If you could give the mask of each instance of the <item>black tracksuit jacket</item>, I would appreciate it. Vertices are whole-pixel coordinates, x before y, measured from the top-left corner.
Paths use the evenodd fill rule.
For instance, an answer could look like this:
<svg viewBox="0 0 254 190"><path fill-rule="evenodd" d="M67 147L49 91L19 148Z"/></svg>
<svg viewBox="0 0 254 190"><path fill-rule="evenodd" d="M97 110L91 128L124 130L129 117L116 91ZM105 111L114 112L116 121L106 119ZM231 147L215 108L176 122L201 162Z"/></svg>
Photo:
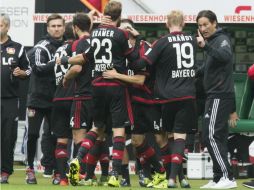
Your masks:
<svg viewBox="0 0 254 190"><path fill-rule="evenodd" d="M32 69L31 77L30 78L28 94L27 101L27 106L33 108L50 108L52 105L52 99L53 99L56 87L55 84L54 71L52 71L51 75L50 72L47 76L41 75L40 74L40 66L43 65L48 64L48 62L54 59L54 55L56 51L63 43L63 41L61 41L54 39L51 36L47 35L43 39L36 44L33 49L28 52L28 55Z"/></svg>

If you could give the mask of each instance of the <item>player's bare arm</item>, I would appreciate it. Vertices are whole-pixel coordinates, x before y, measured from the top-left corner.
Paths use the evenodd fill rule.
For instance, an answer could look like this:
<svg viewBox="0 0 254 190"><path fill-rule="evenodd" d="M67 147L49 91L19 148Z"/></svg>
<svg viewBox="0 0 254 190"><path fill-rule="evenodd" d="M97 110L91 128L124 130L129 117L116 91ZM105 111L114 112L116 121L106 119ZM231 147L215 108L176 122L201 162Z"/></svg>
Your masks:
<svg viewBox="0 0 254 190"><path fill-rule="evenodd" d="M68 83L69 80L75 78L82 70L82 66L78 65L75 65L71 67L70 68L64 76L63 82L63 86L66 87L67 87Z"/></svg>
<svg viewBox="0 0 254 190"><path fill-rule="evenodd" d="M86 63L85 59L83 55L84 54L79 54L77 55L72 57L68 57L64 56L60 58L57 58L56 60L56 64L61 65L65 65L69 64L74 65L82 65Z"/></svg>
<svg viewBox="0 0 254 190"><path fill-rule="evenodd" d="M103 73L103 78L108 79L115 79L120 80L124 82L130 83L132 84L143 85L145 80L145 76L143 75L131 75L133 76L118 73L115 69L111 69L113 70L107 70L104 72Z"/></svg>

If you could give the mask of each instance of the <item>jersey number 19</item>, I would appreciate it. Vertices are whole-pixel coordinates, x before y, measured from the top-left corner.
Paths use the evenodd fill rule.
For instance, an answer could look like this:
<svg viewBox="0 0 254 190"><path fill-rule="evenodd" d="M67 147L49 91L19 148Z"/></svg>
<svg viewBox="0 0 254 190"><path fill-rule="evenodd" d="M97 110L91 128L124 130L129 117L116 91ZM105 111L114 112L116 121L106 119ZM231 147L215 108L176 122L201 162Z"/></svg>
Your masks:
<svg viewBox="0 0 254 190"><path fill-rule="evenodd" d="M182 67L186 68L190 68L193 67L194 63L194 55L193 46L192 44L188 42L185 42L181 44L179 43L174 43L172 47L176 49L177 63L177 67L178 69L182 69ZM188 50L190 51L187 51Z"/></svg>

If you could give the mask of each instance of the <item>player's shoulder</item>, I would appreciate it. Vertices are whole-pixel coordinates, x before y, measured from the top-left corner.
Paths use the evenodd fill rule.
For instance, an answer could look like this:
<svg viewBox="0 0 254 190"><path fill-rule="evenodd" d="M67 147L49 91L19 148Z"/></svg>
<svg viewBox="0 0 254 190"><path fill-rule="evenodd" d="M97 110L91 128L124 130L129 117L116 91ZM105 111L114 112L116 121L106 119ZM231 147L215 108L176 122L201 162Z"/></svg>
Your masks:
<svg viewBox="0 0 254 190"><path fill-rule="evenodd" d="M86 36L82 37L78 42L78 45L89 45L90 43L90 36Z"/></svg>
<svg viewBox="0 0 254 190"><path fill-rule="evenodd" d="M141 40L140 42L140 46L142 46L146 49L150 48L151 47L151 43L147 42L149 41Z"/></svg>
<svg viewBox="0 0 254 190"><path fill-rule="evenodd" d="M72 45L77 45L79 43L80 39L77 39L73 41Z"/></svg>
<svg viewBox="0 0 254 190"><path fill-rule="evenodd" d="M19 53L19 56L23 53L24 49L24 47L21 43L14 41L11 39L10 39L7 46L6 45L6 49L7 53L11 54L15 54L18 55Z"/></svg>
<svg viewBox="0 0 254 190"><path fill-rule="evenodd" d="M60 52L72 46L72 43L68 42L69 43L65 43L56 50L56 52Z"/></svg>
<svg viewBox="0 0 254 190"><path fill-rule="evenodd" d="M154 45L161 46L163 44L169 43L168 42L168 38L169 34L165 34L167 35L164 35L160 37L152 43L151 47L156 46Z"/></svg>
<svg viewBox="0 0 254 190"><path fill-rule="evenodd" d="M51 47L50 45L50 41L46 39L42 39L44 40L41 40L35 45L33 49L38 50L36 49L40 49L42 51L46 51L46 52L50 51Z"/></svg>
<svg viewBox="0 0 254 190"><path fill-rule="evenodd" d="M14 48L19 49L23 46L21 43L14 41L10 38L8 44L8 46L10 46Z"/></svg>
<svg viewBox="0 0 254 190"><path fill-rule="evenodd" d="M120 36L118 37L123 38L124 36L125 39L129 39L129 33L127 31L120 28L119 27L111 26L111 28L117 35L115 36Z"/></svg>
<svg viewBox="0 0 254 190"><path fill-rule="evenodd" d="M47 39L43 39L39 41L35 46L44 46L45 47L50 44L50 41Z"/></svg>
<svg viewBox="0 0 254 190"><path fill-rule="evenodd" d="M80 40L81 39L79 39L75 40L71 45L71 48L73 52L76 51L78 44L79 46Z"/></svg>

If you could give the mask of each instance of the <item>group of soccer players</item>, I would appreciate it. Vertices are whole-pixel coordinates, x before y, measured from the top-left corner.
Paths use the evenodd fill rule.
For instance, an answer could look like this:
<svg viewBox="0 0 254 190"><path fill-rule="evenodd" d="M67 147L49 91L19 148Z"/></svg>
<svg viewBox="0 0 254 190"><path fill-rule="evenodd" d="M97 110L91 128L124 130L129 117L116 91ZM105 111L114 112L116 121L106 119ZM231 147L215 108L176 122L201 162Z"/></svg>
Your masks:
<svg viewBox="0 0 254 190"><path fill-rule="evenodd" d="M204 40L203 35L199 33L198 37L186 34L182 31L184 27L184 14L180 11L172 11L168 14L166 23L169 33L157 40L151 45L143 39L135 28L133 22L127 19L121 19L122 5L117 1L110 1L105 7L102 22L99 26L93 29L93 18L96 12L92 10L89 14L79 13L75 14L72 22L67 24L65 30L66 42L56 50L54 58L46 64L37 65L36 75L47 77L50 73L54 73L55 77L56 90L54 96L50 122L52 134L57 138L55 152L57 179L52 183L64 186L69 184L90 186L100 184L114 187L125 186L130 186L130 179L128 173L128 157L125 145L126 134L130 132L132 144L135 149L138 164L143 177L139 184L146 187L161 188L177 188L177 177L182 188L190 188L190 184L185 178L182 165L184 154L186 134L195 132L197 125L195 77L198 69L195 58L196 48L201 47L208 51L209 47ZM105 138L113 130L112 169L109 173L109 150ZM160 150L160 158L146 138L147 131L153 133ZM32 165L27 171L27 184L37 184ZM67 147L68 141L72 136L74 144L73 159L67 164L69 156ZM99 160L103 171L98 183L94 174L95 166ZM210 12L206 10L204 15L199 18L208 18L208 24L212 22L209 18ZM222 177L224 170L220 170L217 177ZM227 177L232 180L230 171L225 173L229 173ZM122 174L122 181L118 176ZM40 57L35 57L36 62ZM218 180L213 183L216 186Z"/></svg>
<svg viewBox="0 0 254 190"><path fill-rule="evenodd" d="M121 21L121 3L113 1L105 6L103 23L93 30L90 35L90 47L80 45L87 41L84 37L72 45L72 50L76 47L81 47L76 56L69 57L64 56L55 60L58 65L67 68L72 65L63 78L63 84L70 88L70 80L75 78L75 71L77 66L84 71L82 78L85 82L80 82L79 86L85 84L90 85L87 90L92 100L92 107L85 109L89 98L84 96L82 104L76 105L76 109L83 109L86 116L92 113L93 125L82 141L75 159L70 162L68 177L71 185L86 184L93 185L93 172L87 167L84 179L79 178L84 168L84 163L96 163L101 153L93 147L102 147L105 131L113 130L112 170L109 175L107 185L119 188L122 161L125 156L125 134L129 126L132 136L132 143L135 148L136 155L144 171L152 166L154 171L153 175L145 172L145 186L158 188L177 187L176 177L178 176L181 186L185 188L190 187L183 174L182 166L186 134L196 128L195 87L194 83L195 77L195 49L197 45L195 37L183 33L184 21L183 14L179 11L172 11L168 16L167 23L170 33L157 41L152 46L141 38L133 26L131 21L125 20ZM146 132L154 133L161 151L161 158L159 158L154 149L145 137ZM75 17L72 25L80 30L81 26L75 24ZM74 115L70 122L80 122ZM81 99L79 94L75 94L74 99ZM85 125L90 126L89 121L86 117ZM129 179L125 183L130 184Z"/></svg>

